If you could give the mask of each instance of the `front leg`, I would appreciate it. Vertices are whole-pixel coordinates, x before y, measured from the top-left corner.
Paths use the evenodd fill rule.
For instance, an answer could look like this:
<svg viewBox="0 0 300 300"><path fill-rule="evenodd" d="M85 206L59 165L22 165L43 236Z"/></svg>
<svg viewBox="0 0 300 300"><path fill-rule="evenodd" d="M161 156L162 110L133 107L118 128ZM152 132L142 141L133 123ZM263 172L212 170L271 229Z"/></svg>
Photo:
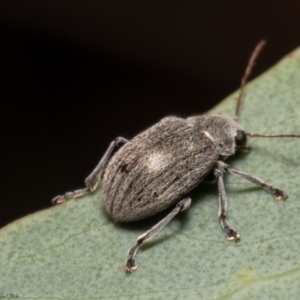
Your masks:
<svg viewBox="0 0 300 300"><path fill-rule="evenodd" d="M286 200L288 197L287 193L265 182L261 179L255 176L236 170L232 168L228 165L221 161L217 161L217 169L221 170L224 173L229 173L233 175L236 175L245 179L255 184L260 186L265 190L270 193L274 196L276 200Z"/></svg>
<svg viewBox="0 0 300 300"><path fill-rule="evenodd" d="M86 188L76 190L72 192L68 192L63 195L57 196L51 200L51 204L60 204L66 201L71 199L80 197L90 192L95 191L99 183L102 179L105 170L110 160L116 151L129 140L121 137L117 137L114 141L111 142L107 150L96 167L90 175L86 178L85 182Z"/></svg>
<svg viewBox="0 0 300 300"><path fill-rule="evenodd" d="M219 190L219 215L221 223L222 228L227 234L228 240L232 241L236 241L240 239L240 234L238 233L230 227L226 219L227 209L227 203L225 190L223 178L223 173L229 173L233 175L236 175L245 179L255 184L261 186L265 190L270 193L278 200L284 200L288 197L287 193L265 182L259 178L243 172L236 170L232 168L228 165L221 161L218 161L215 168L213 172L214 175L217 179Z"/></svg>
<svg viewBox="0 0 300 300"><path fill-rule="evenodd" d="M219 210L218 214L220 219L220 221L222 228L226 233L227 235L227 239L230 241L238 241L240 238L240 234L230 227L230 226L226 218L227 214L227 207L228 207L225 189L223 175L222 171L216 168L213 173L215 176L217 180L219 193Z"/></svg>

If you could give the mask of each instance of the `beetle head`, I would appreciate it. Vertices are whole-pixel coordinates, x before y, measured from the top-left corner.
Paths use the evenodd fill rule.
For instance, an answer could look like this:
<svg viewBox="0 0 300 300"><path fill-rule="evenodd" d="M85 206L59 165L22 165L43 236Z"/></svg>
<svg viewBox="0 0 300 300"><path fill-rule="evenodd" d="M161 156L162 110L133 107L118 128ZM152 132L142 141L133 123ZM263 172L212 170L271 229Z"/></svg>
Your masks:
<svg viewBox="0 0 300 300"><path fill-rule="evenodd" d="M230 156L234 154L238 148L246 147L247 137L245 131L242 126L233 119L227 116L217 115L203 115L194 117L188 119L195 122L196 131L201 130L210 140L215 146L221 157L225 157Z"/></svg>

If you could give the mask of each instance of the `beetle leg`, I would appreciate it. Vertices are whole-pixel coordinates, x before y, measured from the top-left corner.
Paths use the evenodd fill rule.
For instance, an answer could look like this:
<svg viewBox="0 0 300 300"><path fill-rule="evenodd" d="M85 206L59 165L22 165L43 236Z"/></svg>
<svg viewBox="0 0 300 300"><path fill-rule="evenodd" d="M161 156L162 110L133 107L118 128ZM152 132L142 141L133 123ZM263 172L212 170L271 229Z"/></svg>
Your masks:
<svg viewBox="0 0 300 300"><path fill-rule="evenodd" d="M117 150L126 143L128 142L128 140L122 137L118 137L113 141L111 142L106 152L96 167L89 176L85 179L85 183L91 192L92 191L96 190L97 187L103 176L105 168L106 168L110 160Z"/></svg>
<svg viewBox="0 0 300 300"><path fill-rule="evenodd" d="M149 230L140 236L138 238L135 245L131 248L129 249L128 254L128 258L126 262L125 269L125 273L130 273L136 270L137 269L137 265L135 260L135 256L141 245L145 242L150 239L160 231L179 213L189 208L191 204L191 198L187 197L178 202L174 209L164 218L158 223L155 225Z"/></svg>
<svg viewBox="0 0 300 300"><path fill-rule="evenodd" d="M97 187L103 176L104 171L107 165L114 154L118 148L119 148L128 141L122 137L118 137L113 141L111 142L107 150L96 167L93 171L85 180L86 189L85 188L71 192L68 192L63 195L57 196L51 200L51 204L60 204L68 200L75 198L80 197L90 192L94 192Z"/></svg>
<svg viewBox="0 0 300 300"><path fill-rule="evenodd" d="M56 197L51 200L51 203L54 205L63 203L68 200L75 198L80 197L88 193L89 191L89 189L87 188L82 188L84 189L77 190L70 192L68 192L63 195L56 196Z"/></svg>
<svg viewBox="0 0 300 300"><path fill-rule="evenodd" d="M276 200L284 200L288 198L288 197L287 193L265 182L261 179L257 177L251 175L234 169L229 166L221 161L217 161L218 169L219 169L224 172L229 173L233 175L236 175L245 179L255 184L260 186L265 190L270 193L274 196Z"/></svg>
<svg viewBox="0 0 300 300"><path fill-rule="evenodd" d="M215 169L214 172L215 177L217 178L219 194L219 210L218 214L220 219L220 221L222 228L226 233L227 235L227 239L230 241L238 241L240 238L240 234L230 227L230 226L226 218L227 214L227 201L225 189L223 176L223 172L219 169Z"/></svg>

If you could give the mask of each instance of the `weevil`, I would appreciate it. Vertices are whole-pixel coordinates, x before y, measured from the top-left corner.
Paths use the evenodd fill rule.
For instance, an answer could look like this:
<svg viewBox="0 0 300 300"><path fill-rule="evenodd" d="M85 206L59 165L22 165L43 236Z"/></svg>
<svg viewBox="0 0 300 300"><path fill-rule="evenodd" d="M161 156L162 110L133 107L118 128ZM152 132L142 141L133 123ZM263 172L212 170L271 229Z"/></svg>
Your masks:
<svg viewBox="0 0 300 300"><path fill-rule="evenodd" d="M236 241L240 240L240 234L231 227L227 220L227 202L223 178L226 173L239 176L254 183L273 195L278 200L284 200L289 196L284 191L275 187L259 178L232 168L224 162L226 158L235 154L238 149L247 149L247 137L300 137L293 134L265 135L247 132L238 122L238 118L244 87L260 52L265 45L265 41L261 41L253 51L241 81L234 118L220 115L206 114L183 119L178 117L167 117L130 140L120 137L111 142L106 152L94 170L85 180L86 187L54 198L51 203L60 204L70 199L76 198L95 191L101 181L104 203L107 213L117 222L130 222L146 218L173 206L172 210L159 222L143 234L138 237L136 243L129 249L128 256L125 266L125 270L128 274L137 269L135 257L141 245L158 233L179 213L189 208L191 204L191 199L188 193L207 178L212 178L217 182L219 191L219 209L218 213L221 225L229 241Z"/></svg>

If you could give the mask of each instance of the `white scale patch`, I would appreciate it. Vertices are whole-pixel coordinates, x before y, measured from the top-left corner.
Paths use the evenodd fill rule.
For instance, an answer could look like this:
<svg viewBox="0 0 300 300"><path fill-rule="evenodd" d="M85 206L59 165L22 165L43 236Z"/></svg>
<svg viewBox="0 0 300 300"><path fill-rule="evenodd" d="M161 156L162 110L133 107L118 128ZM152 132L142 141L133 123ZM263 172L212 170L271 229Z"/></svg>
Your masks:
<svg viewBox="0 0 300 300"><path fill-rule="evenodd" d="M168 153L158 152L152 152L151 154L150 152L147 162L147 166L149 171L152 172L157 172L167 168L170 162L171 160L172 162L172 154Z"/></svg>

